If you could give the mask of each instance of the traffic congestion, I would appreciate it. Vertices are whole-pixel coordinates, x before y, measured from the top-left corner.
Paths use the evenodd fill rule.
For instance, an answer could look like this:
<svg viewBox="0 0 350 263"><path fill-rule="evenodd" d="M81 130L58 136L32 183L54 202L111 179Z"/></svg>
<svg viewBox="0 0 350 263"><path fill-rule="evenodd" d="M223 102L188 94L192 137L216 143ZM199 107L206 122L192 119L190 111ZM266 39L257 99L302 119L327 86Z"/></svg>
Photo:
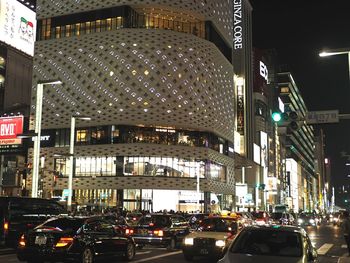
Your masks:
<svg viewBox="0 0 350 263"><path fill-rule="evenodd" d="M301 212L297 214L287 211L257 211L247 212L221 211L217 213L189 213L162 210L157 212L141 211L128 211L121 209L107 209L103 211L93 211L81 210L69 214L56 201L41 199L33 200L29 198L11 198L1 197L1 203L9 202L7 206L2 206L1 217L3 224L1 231L2 243L15 249L18 260L22 262L64 262L69 261L86 263L95 262L101 259L114 259L126 261L133 261L136 254L149 247L182 252L184 261L195 261L203 258L212 262L277 262L281 260L288 262L318 262L318 254L306 230L319 227L323 224L331 227L338 228L346 218L344 211L331 214L318 214L314 212Z"/></svg>

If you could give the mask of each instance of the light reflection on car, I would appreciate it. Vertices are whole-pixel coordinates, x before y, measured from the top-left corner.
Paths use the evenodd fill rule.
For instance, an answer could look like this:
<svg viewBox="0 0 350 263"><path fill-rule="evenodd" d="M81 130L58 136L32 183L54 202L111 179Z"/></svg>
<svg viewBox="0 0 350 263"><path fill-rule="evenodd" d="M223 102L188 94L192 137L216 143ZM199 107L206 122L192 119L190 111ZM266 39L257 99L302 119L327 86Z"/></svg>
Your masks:
<svg viewBox="0 0 350 263"><path fill-rule="evenodd" d="M231 243L237 233L238 229L238 222L236 217L232 217L228 216L227 217L219 216L211 216L202 220L197 230L185 236L183 243L183 252L184 256L187 261L191 261L194 257L198 256L202 256L209 257L215 261L222 257L225 252Z"/></svg>
<svg viewBox="0 0 350 263"><path fill-rule="evenodd" d="M289 226L274 225L272 226L255 226L244 228L238 235L225 255L218 263L238 263L264 262L273 263L277 262L290 263L298 263L317 262L317 253L310 240L305 230L299 227Z"/></svg>

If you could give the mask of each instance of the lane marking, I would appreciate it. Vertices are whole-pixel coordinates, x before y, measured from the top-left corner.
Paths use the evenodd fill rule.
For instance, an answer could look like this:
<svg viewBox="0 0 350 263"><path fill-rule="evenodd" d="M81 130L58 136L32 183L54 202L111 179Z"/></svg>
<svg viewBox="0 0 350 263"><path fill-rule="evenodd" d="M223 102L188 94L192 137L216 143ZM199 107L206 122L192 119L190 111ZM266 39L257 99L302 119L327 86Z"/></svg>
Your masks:
<svg viewBox="0 0 350 263"><path fill-rule="evenodd" d="M324 255L335 245L330 243L326 243L322 245L317 251L318 254L320 255Z"/></svg>
<svg viewBox="0 0 350 263"><path fill-rule="evenodd" d="M152 253L152 251L145 251L141 252L136 252L136 255L140 255Z"/></svg>
<svg viewBox="0 0 350 263"><path fill-rule="evenodd" d="M148 258L137 260L132 262L134 263L138 263L142 262L151 261L155 259L157 259L170 256L178 254L180 254L183 252L181 251L174 251L176 252L172 252L161 255L155 256Z"/></svg>
<svg viewBox="0 0 350 263"><path fill-rule="evenodd" d="M348 245L345 244L341 245L341 248L347 248L347 246Z"/></svg>

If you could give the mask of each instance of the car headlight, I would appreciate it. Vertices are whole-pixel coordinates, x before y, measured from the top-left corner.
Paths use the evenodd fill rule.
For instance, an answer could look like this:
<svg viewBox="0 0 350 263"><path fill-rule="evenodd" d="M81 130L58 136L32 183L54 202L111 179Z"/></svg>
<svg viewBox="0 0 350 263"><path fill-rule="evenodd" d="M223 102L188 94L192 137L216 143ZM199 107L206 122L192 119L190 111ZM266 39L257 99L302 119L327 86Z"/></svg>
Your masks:
<svg viewBox="0 0 350 263"><path fill-rule="evenodd" d="M313 224L314 222L315 224L315 220L314 219L310 219L309 222Z"/></svg>
<svg viewBox="0 0 350 263"><path fill-rule="evenodd" d="M337 218L332 219L337 222L339 219Z"/></svg>
<svg viewBox="0 0 350 263"><path fill-rule="evenodd" d="M303 219L298 219L298 223L300 224L303 223Z"/></svg>
<svg viewBox="0 0 350 263"><path fill-rule="evenodd" d="M192 238L185 238L184 240L184 244L187 245L193 245L194 243L194 239Z"/></svg>
<svg viewBox="0 0 350 263"><path fill-rule="evenodd" d="M226 244L224 240L216 240L215 245L219 247L224 247Z"/></svg>

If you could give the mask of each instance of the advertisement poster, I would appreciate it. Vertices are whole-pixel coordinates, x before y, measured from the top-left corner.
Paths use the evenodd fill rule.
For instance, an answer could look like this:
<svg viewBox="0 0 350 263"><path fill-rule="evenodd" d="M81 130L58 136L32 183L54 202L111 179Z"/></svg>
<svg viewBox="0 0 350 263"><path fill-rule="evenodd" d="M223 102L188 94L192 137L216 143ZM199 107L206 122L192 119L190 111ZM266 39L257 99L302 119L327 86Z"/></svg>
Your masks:
<svg viewBox="0 0 350 263"><path fill-rule="evenodd" d="M15 116L13 117L4 117L0 118L0 145L2 145L21 144L21 139L17 139L17 134L22 134L23 132L23 116Z"/></svg>
<svg viewBox="0 0 350 263"><path fill-rule="evenodd" d="M35 12L28 8L24 5L14 0L0 0L0 40L13 47L20 50L29 55L34 56L34 44L36 36L36 16Z"/></svg>

